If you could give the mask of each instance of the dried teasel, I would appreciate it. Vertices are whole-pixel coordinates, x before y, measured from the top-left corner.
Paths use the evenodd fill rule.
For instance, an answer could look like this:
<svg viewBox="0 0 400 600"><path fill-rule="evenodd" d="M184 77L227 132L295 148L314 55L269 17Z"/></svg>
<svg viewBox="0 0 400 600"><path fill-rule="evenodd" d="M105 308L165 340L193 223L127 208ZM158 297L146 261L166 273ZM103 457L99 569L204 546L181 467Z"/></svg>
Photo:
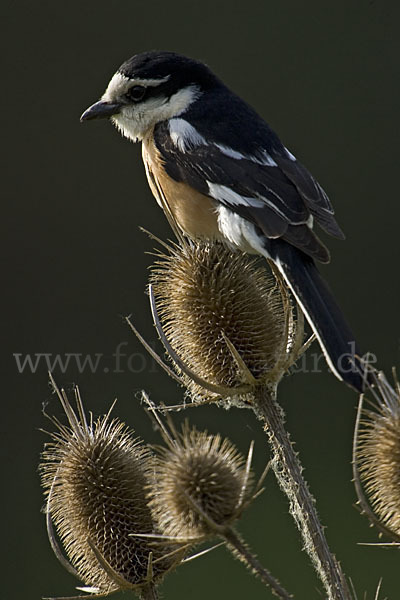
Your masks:
<svg viewBox="0 0 400 600"><path fill-rule="evenodd" d="M249 394L259 385L276 386L284 374L303 351L303 320L301 310L297 315L281 276L272 265L272 275L257 260L240 251L233 251L220 242L198 241L197 242L166 246L168 252L159 256L151 271L151 295L153 314L160 335L184 385L194 399L238 398L249 401Z"/></svg>
<svg viewBox="0 0 400 600"><path fill-rule="evenodd" d="M194 402L167 407L171 410L197 404L198 400L205 402L215 401L226 407L233 405L251 408L264 425L273 453L272 467L281 487L289 499L290 511L301 533L305 549L311 558L328 596L337 597L339 591L346 595L348 586L340 566L331 553L315 508L315 503L302 476L302 468L285 428L283 411L276 401L277 386L284 374L307 348L314 337L303 343L303 313L294 306L282 277L274 265L270 264L272 276L254 259L238 251L232 251L220 242L180 240L180 246L163 244L166 249L152 269L149 293L155 326L178 375L166 366L140 335L127 317L128 324L156 361L187 389Z"/></svg>
<svg viewBox="0 0 400 600"><path fill-rule="evenodd" d="M270 264L272 276L254 259L238 251L233 251L219 242L191 241L180 240L180 246L163 244L167 252L158 256L158 262L153 266L149 293L155 326L178 375L166 366L140 335L127 317L128 324L156 361L187 389L194 402L189 405L196 405L198 401L215 401L226 407L233 405L251 408L264 425L273 453L272 466L280 486L290 500L290 511L302 535L304 546L310 557L329 597L347 596L348 586L339 564L331 553L315 508L315 503L302 476L302 468L285 428L283 411L276 401L277 386L284 374L307 348L313 339L303 343L303 315L293 304L282 277L274 265ZM184 403L164 410L180 409L188 405Z"/></svg>
<svg viewBox="0 0 400 600"><path fill-rule="evenodd" d="M162 539L172 542L194 544L216 536L222 538L235 557L240 560L269 587L276 596L288 600L291 596L268 570L260 564L247 545L232 526L253 500L263 491L261 486L268 471L269 464L255 486L251 468L253 442L250 447L246 460L229 440L190 427L187 421L183 424L181 432L176 431L171 419L167 417L168 428L161 419L154 405L144 393L143 397L159 426L166 445L155 447L156 457L153 463L153 475L149 488L149 504L161 535Z"/></svg>
<svg viewBox="0 0 400 600"><path fill-rule="evenodd" d="M229 526L238 519L243 511L253 498L253 479L250 469L252 446L247 462L228 439L222 439L219 434L213 435L191 428L186 421L180 434L175 432L175 437L166 439L167 446L157 447L158 455L154 462L154 476L150 485L149 502L154 518L163 534L176 538L201 540L213 535L221 528Z"/></svg>
<svg viewBox="0 0 400 600"><path fill-rule="evenodd" d="M360 401L354 441L354 449L353 464L356 489L362 511L366 513L370 520L381 532L386 534L396 542L400 543L400 385L394 372L394 387L389 384L383 372L373 371L375 385L369 389L373 395L374 399L369 408L364 408L362 396ZM362 482L371 506L371 510L363 494L361 484Z"/></svg>
<svg viewBox="0 0 400 600"><path fill-rule="evenodd" d="M147 500L145 489L148 483L150 463L150 452L119 419L110 420L110 412L95 421L87 420L78 389L75 389L77 412L73 410L64 391L58 389L52 379L53 385L68 418L69 426L64 425L55 418L51 418L58 431L51 434L53 442L46 445L40 469L47 500L46 508L49 537L54 552L65 567L87 585L78 589L91 593L91 597L108 595L119 590L134 589L141 598L155 598L155 586L167 572L179 564L183 554L181 546L161 544L149 539L134 537L134 533L156 533L156 529ZM65 558L58 545L53 528L53 523L69 560Z"/></svg>

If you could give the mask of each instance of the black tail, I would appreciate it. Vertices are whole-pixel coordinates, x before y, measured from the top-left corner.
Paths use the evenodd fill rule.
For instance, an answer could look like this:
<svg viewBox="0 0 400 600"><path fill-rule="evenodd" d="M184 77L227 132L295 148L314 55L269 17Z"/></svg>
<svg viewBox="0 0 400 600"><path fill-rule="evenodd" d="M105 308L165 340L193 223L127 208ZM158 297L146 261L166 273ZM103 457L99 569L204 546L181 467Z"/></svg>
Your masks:
<svg viewBox="0 0 400 600"><path fill-rule="evenodd" d="M327 285L319 273L312 258L290 245L280 240L268 240L267 251L281 271L304 313L324 352L328 365L337 377L360 392L364 391L366 380L363 366L359 358L362 356L357 346L353 335L345 320L343 315Z"/></svg>

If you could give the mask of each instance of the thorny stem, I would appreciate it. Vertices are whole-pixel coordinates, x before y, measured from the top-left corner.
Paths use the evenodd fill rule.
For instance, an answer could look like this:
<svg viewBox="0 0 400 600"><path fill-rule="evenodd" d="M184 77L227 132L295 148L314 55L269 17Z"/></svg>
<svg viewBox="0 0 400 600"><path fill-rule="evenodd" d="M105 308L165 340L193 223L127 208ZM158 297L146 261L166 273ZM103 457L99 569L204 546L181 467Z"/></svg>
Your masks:
<svg viewBox="0 0 400 600"><path fill-rule="evenodd" d="M143 600L158 600L159 598L156 587L153 583L149 583L148 585L144 586L140 589L140 599Z"/></svg>
<svg viewBox="0 0 400 600"><path fill-rule="evenodd" d="M276 389L262 386L254 394L254 411L257 417L264 422L264 429L267 433L273 454L271 465L279 485L289 500L289 509L303 538L305 548L325 588L328 600L351 600L351 594L340 566L335 557L330 551L320 522L315 507L315 502L302 475L302 467L294 450L288 434L285 429L283 412L276 400Z"/></svg>
<svg viewBox="0 0 400 600"><path fill-rule="evenodd" d="M237 557L243 561L261 580L265 584L271 588L272 593L283 600L290 600L294 597L286 591L275 577L264 567L261 564L240 537L234 529L229 527L224 530L222 535Z"/></svg>

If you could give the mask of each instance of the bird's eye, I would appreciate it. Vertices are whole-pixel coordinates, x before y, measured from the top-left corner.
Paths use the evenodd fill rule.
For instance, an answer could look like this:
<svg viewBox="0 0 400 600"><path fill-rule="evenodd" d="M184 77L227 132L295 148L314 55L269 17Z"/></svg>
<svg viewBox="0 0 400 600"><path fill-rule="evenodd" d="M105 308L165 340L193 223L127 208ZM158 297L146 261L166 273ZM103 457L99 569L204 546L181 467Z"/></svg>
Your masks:
<svg viewBox="0 0 400 600"><path fill-rule="evenodd" d="M129 100L136 102L142 100L144 96L146 91L146 87L139 85L134 85L127 91L126 96Z"/></svg>

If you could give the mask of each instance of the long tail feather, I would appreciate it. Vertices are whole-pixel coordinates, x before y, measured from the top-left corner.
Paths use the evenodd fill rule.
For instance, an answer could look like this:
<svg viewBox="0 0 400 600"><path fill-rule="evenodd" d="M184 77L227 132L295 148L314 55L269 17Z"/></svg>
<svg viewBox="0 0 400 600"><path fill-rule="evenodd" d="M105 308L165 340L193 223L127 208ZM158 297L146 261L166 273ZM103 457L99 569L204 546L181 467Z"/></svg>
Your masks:
<svg viewBox="0 0 400 600"><path fill-rule="evenodd" d="M276 263L301 307L308 321L320 344L330 368L337 377L360 392L364 391L367 376L360 358L362 355L358 348L353 335L343 315L326 283L318 271L312 258L295 248L279 240L268 240L266 255L273 259Z"/></svg>

